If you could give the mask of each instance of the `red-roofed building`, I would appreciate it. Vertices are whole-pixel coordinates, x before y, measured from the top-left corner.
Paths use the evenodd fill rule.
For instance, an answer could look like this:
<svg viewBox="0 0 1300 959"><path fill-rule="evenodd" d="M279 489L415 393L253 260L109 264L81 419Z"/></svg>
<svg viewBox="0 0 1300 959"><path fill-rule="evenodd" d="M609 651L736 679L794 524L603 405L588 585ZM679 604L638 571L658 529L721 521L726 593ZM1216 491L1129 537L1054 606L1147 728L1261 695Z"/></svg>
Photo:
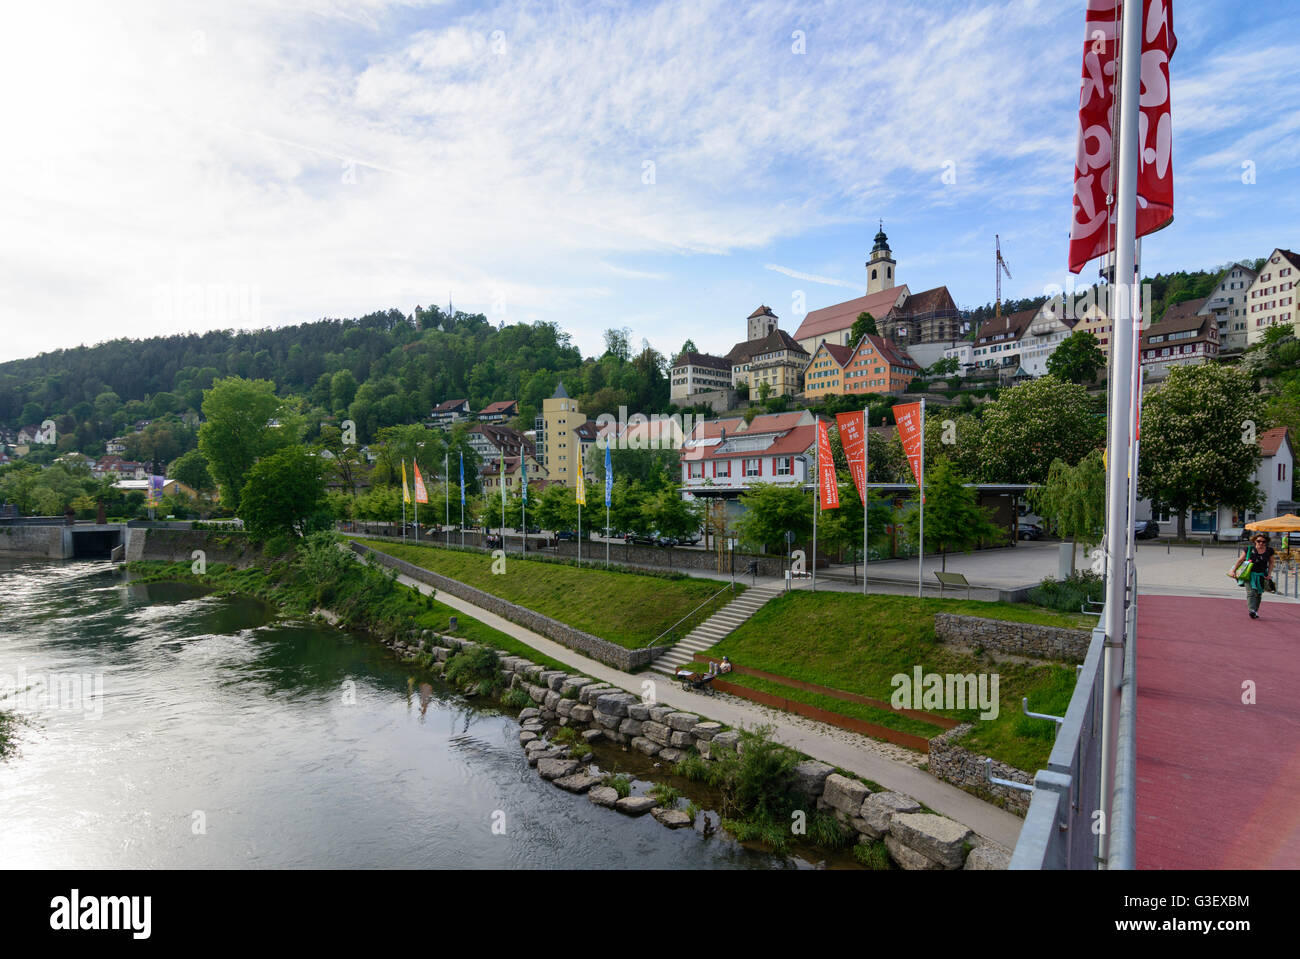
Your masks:
<svg viewBox="0 0 1300 959"><path fill-rule="evenodd" d="M811 451L815 443L815 420L811 413L804 411L756 416L748 425L742 417L699 422L681 449L682 491L685 498L718 496L733 498L756 482L802 484L809 482L811 466Z"/></svg>
<svg viewBox="0 0 1300 959"><path fill-rule="evenodd" d="M442 402L435 407L430 416L430 425L439 428L445 428L458 421L468 419L471 414L470 406L467 399L454 399Z"/></svg>
<svg viewBox="0 0 1300 959"><path fill-rule="evenodd" d="M811 400L830 395L838 395L845 391L844 369L854 355L853 347L836 345L825 341L817 348L804 372L804 395L806 399Z"/></svg>
<svg viewBox="0 0 1300 959"><path fill-rule="evenodd" d="M1158 378L1166 375L1171 368L1176 366L1197 365L1216 360L1220 351L1220 332L1217 318L1213 314L1202 311L1209 298L1201 298L1182 302L1169 307L1162 318L1141 333L1140 344L1142 370L1147 376Z"/></svg>
<svg viewBox="0 0 1300 959"><path fill-rule="evenodd" d="M477 418L481 423L501 423L518 415L518 403L514 400L505 400L491 403L478 413Z"/></svg>

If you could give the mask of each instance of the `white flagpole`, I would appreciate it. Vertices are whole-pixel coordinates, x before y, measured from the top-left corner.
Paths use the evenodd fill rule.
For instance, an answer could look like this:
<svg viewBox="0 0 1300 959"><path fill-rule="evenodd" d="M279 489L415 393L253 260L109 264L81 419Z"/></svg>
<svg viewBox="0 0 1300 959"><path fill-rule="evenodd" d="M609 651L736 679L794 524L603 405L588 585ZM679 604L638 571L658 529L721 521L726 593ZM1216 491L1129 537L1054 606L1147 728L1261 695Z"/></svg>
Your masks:
<svg viewBox="0 0 1300 959"><path fill-rule="evenodd" d="M444 460L445 505L445 518L444 525L445 543L449 548L449 494L450 486L449 463L449 453L445 453Z"/></svg>
<svg viewBox="0 0 1300 959"><path fill-rule="evenodd" d="M418 508L418 496L413 497L414 517L414 537L417 544L419 539ZM415 471L416 462L413 458L413 475ZM412 476L412 486L414 487L415 476Z"/></svg>
<svg viewBox="0 0 1300 959"><path fill-rule="evenodd" d="M868 410L864 407L863 414L863 466L862 489L864 530L863 547L863 595L868 594L867 582L869 538L868 529L868 465L869 461L868 440Z"/></svg>
<svg viewBox="0 0 1300 959"><path fill-rule="evenodd" d="M402 539L404 545L407 537L406 520L406 492L405 479L404 481L403 487L402 510Z"/></svg>
<svg viewBox="0 0 1300 959"><path fill-rule="evenodd" d="M924 521L925 494L924 490L925 438L924 434L925 424L925 401L923 397L920 401L920 433L921 447L919 467L919 479L918 484L920 504L919 537L918 566L918 598L923 597Z"/></svg>
<svg viewBox="0 0 1300 959"><path fill-rule="evenodd" d="M578 513L577 547L577 559L578 565L581 565L581 544L582 540L581 525L581 511L582 503L577 503Z"/></svg>
<svg viewBox="0 0 1300 959"><path fill-rule="evenodd" d="M1105 645L1103 672L1100 809L1108 816L1112 807L1120 693L1126 638L1127 572L1129 423L1133 412L1131 401L1134 323L1130 286L1133 282L1136 253L1136 221L1139 142L1138 134L1141 40L1143 28L1143 3L1131 2L1123 5L1120 44L1119 108L1116 141L1117 176L1114 253L1115 310L1112 349L1113 366L1109 383L1109 416L1106 560ZM1109 853L1109 830L1103 830L1098 840L1098 858L1105 864Z"/></svg>
<svg viewBox="0 0 1300 959"><path fill-rule="evenodd" d="M819 462L820 444L820 419L818 418L815 423L816 427L814 435L814 497L813 504L814 508L812 574L811 579L811 590L815 592L816 584L817 560L817 525L820 500L820 466Z"/></svg>

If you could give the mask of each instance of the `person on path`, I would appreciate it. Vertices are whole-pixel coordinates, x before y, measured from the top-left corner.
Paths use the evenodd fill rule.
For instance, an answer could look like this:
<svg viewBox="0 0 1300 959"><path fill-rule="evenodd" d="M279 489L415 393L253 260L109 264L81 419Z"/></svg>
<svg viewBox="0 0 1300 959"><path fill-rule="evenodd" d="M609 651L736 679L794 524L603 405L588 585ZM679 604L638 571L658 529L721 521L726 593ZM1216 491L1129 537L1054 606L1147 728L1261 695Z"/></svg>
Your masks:
<svg viewBox="0 0 1300 959"><path fill-rule="evenodd" d="M1258 619L1258 611L1266 582L1272 577L1272 569L1275 558L1275 552L1268 544L1268 536L1263 533L1257 533L1253 538L1253 543L1244 549L1238 561L1238 569L1244 563L1249 563L1249 577L1246 583L1249 615L1253 619Z"/></svg>

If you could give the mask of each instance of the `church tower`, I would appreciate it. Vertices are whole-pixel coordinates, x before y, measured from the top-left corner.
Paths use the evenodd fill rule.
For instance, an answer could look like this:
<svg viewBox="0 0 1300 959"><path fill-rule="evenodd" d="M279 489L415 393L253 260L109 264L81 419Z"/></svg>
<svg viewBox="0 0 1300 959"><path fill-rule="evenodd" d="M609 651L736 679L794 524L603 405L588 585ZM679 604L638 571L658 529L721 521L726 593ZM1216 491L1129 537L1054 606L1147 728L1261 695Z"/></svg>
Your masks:
<svg viewBox="0 0 1300 959"><path fill-rule="evenodd" d="M896 263L893 257L881 222L879 231L874 237L875 242L866 265L868 276L867 295L895 287L895 273Z"/></svg>

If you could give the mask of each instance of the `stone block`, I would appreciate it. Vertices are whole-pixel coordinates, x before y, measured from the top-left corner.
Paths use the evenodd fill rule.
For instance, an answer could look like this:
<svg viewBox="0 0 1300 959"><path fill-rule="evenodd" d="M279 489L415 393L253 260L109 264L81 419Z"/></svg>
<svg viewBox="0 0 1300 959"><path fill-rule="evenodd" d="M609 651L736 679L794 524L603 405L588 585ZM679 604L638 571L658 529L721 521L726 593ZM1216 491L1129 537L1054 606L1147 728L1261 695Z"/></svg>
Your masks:
<svg viewBox="0 0 1300 959"><path fill-rule="evenodd" d="M571 716L573 708L578 705L574 700L560 698L555 706L555 710L560 717L567 717Z"/></svg>
<svg viewBox="0 0 1300 959"><path fill-rule="evenodd" d="M662 761L673 763L679 762L686 754L686 751L676 748L665 748L660 750L659 757Z"/></svg>
<svg viewBox="0 0 1300 959"><path fill-rule="evenodd" d="M651 756L656 755L661 749L660 745L642 736L639 736L632 739L630 744L632 748L646 755Z"/></svg>
<svg viewBox="0 0 1300 959"><path fill-rule="evenodd" d="M891 835L885 835L884 842L891 858L904 870L940 870L944 868L941 864L929 859Z"/></svg>
<svg viewBox="0 0 1300 959"><path fill-rule="evenodd" d="M889 827L891 836L917 852L949 869L960 869L965 861L964 845L973 835L970 829L946 817L933 814L917 813L898 813L892 817Z"/></svg>
<svg viewBox="0 0 1300 959"><path fill-rule="evenodd" d="M597 700L595 705L597 713L605 713L625 719L628 715L628 706L639 702L638 698L627 692L603 693Z"/></svg>
<svg viewBox="0 0 1300 959"><path fill-rule="evenodd" d="M618 727L619 732L633 737L641 735L643 723L634 719L629 718L623 720Z"/></svg>
<svg viewBox="0 0 1300 959"><path fill-rule="evenodd" d="M570 715L573 720L578 723L586 723L591 722L594 712L591 706L576 703L571 710Z"/></svg>
<svg viewBox="0 0 1300 959"><path fill-rule="evenodd" d="M692 825L693 819L684 811L673 809L666 809L662 807L651 809L651 815L660 823L670 828L680 828Z"/></svg>
<svg viewBox="0 0 1300 959"><path fill-rule="evenodd" d="M1004 848L994 843L985 842L973 848L966 858L963 869L968 870L1005 870L1009 868L1011 856L1010 852Z"/></svg>
<svg viewBox="0 0 1300 959"><path fill-rule="evenodd" d="M688 732L675 730L670 734L669 741L670 745L677 748L688 749L694 744L694 737Z"/></svg>
<svg viewBox="0 0 1300 959"><path fill-rule="evenodd" d="M596 786L587 793L589 800L594 804L605 807L613 807L619 798L617 792L614 788L606 786Z"/></svg>
<svg viewBox="0 0 1300 959"><path fill-rule="evenodd" d="M639 721L644 721L650 719L650 708L643 703L629 704L628 711L629 718Z"/></svg>
<svg viewBox="0 0 1300 959"><path fill-rule="evenodd" d="M700 717L694 714L682 712L673 712L668 714L665 720L666 724L674 730L681 731L688 731L700 722Z"/></svg>
<svg viewBox="0 0 1300 959"><path fill-rule="evenodd" d="M794 768L794 789L809 798L815 798L823 793L826 780L834 771L832 766L812 759L798 763Z"/></svg>
<svg viewBox="0 0 1300 959"><path fill-rule="evenodd" d="M629 796L616 800L615 807L618 811L635 816L643 815L658 805L657 801L650 797L640 796Z"/></svg>
<svg viewBox="0 0 1300 959"><path fill-rule="evenodd" d="M553 780L571 775L578 769L580 764L577 760L564 758L547 758L539 760L537 766L539 773L544 779Z"/></svg>
<svg viewBox="0 0 1300 959"><path fill-rule="evenodd" d="M721 724L710 721L706 721L695 724L690 731L692 735L701 740L712 740L722 729Z"/></svg>
<svg viewBox="0 0 1300 959"><path fill-rule="evenodd" d="M864 784L839 774L831 773L825 779L822 797L828 806L841 811L847 815L855 817L859 815L864 801L870 793L869 788Z"/></svg>
<svg viewBox="0 0 1300 959"><path fill-rule="evenodd" d="M888 832L890 821L894 815L902 813L915 813L920 811L920 806L910 797L894 792L884 792L869 795L862 805L861 816L869 828L866 834L877 840Z"/></svg>
<svg viewBox="0 0 1300 959"><path fill-rule="evenodd" d="M553 780L554 785L573 793L583 793L600 783L601 778L585 773L577 773Z"/></svg>
<svg viewBox="0 0 1300 959"><path fill-rule="evenodd" d="M642 723L641 734L662 746L666 746L670 744L670 737L672 730L664 724L652 721L646 721Z"/></svg>

